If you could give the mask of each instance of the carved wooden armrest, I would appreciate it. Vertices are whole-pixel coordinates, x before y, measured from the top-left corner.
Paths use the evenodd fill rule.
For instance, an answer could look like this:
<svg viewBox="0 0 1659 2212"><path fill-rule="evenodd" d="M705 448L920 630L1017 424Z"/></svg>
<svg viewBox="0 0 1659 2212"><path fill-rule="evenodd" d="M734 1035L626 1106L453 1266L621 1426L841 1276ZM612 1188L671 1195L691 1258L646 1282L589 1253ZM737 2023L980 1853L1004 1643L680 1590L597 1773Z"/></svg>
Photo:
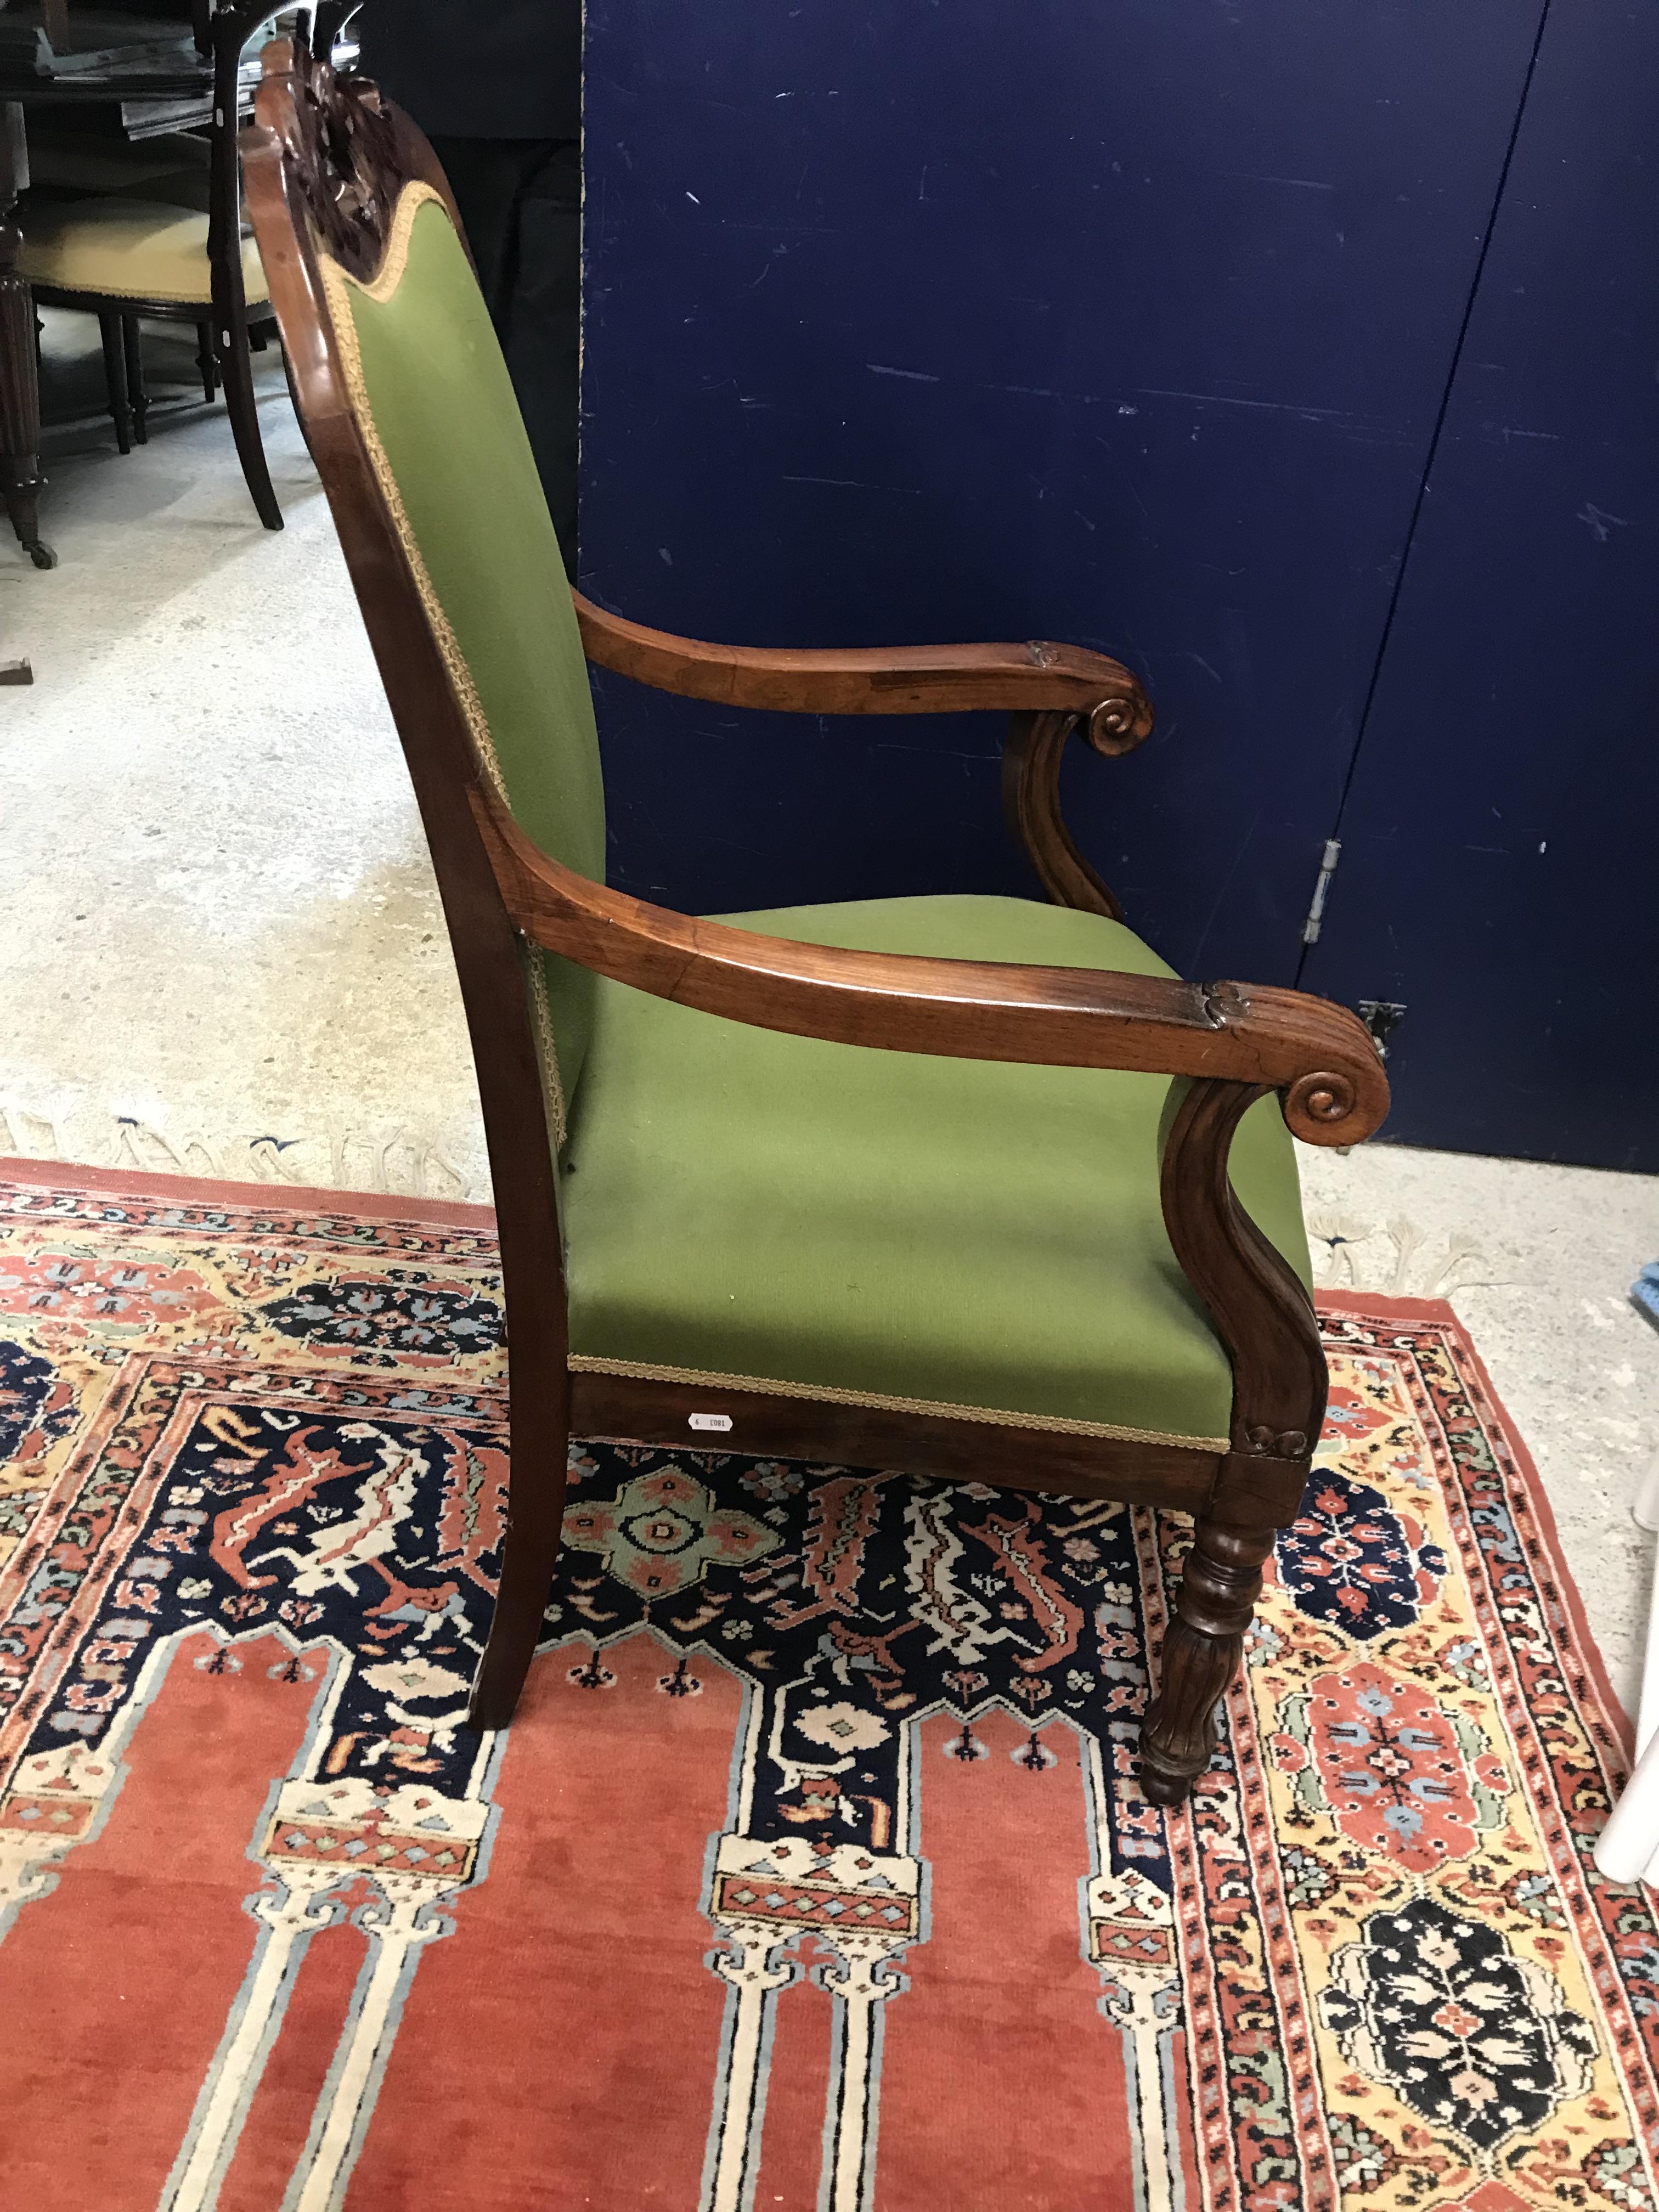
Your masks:
<svg viewBox="0 0 1659 2212"><path fill-rule="evenodd" d="M573 593L586 658L594 664L678 696L756 708L823 714L902 714L981 710L1055 712L1084 720L1103 750L1127 750L1151 732L1152 710L1144 691L1131 672L1108 657L1069 646L1042 642L816 650L733 647L683 638L629 622Z"/></svg>
<svg viewBox="0 0 1659 2212"><path fill-rule="evenodd" d="M1012 716L1003 760L1004 808L1008 824L1053 902L1122 919L1114 895L1073 845L1059 812L1058 776L1065 744L1075 731L1103 757L1127 753L1151 734L1152 705L1138 680L1117 661L1079 647L1047 642L831 650L739 647L685 639L629 622L572 593L589 662L676 695L749 708L830 714L913 714L1006 709Z"/></svg>
<svg viewBox="0 0 1659 2212"><path fill-rule="evenodd" d="M1291 991L1224 983L1207 986L1115 972L939 959L805 945L662 909L592 882L540 853L493 792L473 786L471 804L495 877L514 924L532 941L603 975L678 1003L756 1026L848 1043L969 1059L1120 1069L1205 1078L1279 1091L1287 1125L1311 1144L1351 1144L1369 1134L1387 1111L1388 1089L1376 1048L1364 1025L1346 1009Z"/></svg>

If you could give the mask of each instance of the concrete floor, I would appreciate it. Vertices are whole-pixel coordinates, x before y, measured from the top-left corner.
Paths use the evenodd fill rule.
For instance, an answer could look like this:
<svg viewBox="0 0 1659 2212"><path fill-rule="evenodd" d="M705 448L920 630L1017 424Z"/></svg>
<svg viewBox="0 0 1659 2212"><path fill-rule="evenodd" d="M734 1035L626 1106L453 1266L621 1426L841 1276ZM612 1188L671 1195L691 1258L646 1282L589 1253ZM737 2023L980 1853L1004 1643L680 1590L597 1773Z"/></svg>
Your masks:
<svg viewBox="0 0 1659 2212"><path fill-rule="evenodd" d="M148 448L120 459L103 422L95 325L53 316L48 338L48 534L63 565L41 574L0 547L0 658L29 657L35 685L0 695L0 1153L477 1200L489 1194L470 1060L434 884L401 759L321 495L298 435L274 354L261 367L262 415L287 531L264 533L246 499L224 416L191 398L190 347L162 332L146 343L162 400ZM1626 1300L1637 1268L1659 1255L1659 1180L1373 1146L1346 1158L1304 1152L1304 1191L1322 1279L1452 1298L1542 1471L1595 1630L1626 1705L1635 1698L1652 1546L1629 1517L1636 1487L1659 1445L1659 1341Z"/></svg>

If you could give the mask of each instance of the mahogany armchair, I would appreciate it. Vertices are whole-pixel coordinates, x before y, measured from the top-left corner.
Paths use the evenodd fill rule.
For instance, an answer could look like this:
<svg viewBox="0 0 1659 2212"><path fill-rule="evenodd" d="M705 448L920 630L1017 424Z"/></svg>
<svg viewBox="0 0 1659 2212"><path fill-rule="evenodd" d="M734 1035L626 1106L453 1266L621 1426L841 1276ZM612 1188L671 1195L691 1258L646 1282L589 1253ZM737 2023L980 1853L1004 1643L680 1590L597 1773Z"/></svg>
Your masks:
<svg viewBox="0 0 1659 2212"><path fill-rule="evenodd" d="M1105 657L1047 643L811 653L726 648L653 632L570 597L507 377L434 157L413 126L368 86L274 44L244 151L252 210L296 392L398 724L438 875L472 1038L495 1193L507 1313L513 1475L499 1600L471 1709L480 1729L508 1721L534 1652L557 1550L570 1434L797 1456L1179 1508L1196 1526L1141 1743L1144 1787L1157 1802L1178 1802L1212 1755L1215 1707L1237 1664L1274 1533L1297 1511L1326 1394L1291 1139L1349 1145L1381 1121L1389 1094L1374 1044L1350 1012L1282 989L1180 981L1131 932L1060 820L1057 771L1071 736L1112 756L1147 735L1151 709L1133 676ZM1006 710L1006 811L1049 900L922 896L703 920L665 911L605 887L602 782L584 659L690 697L817 714Z"/></svg>

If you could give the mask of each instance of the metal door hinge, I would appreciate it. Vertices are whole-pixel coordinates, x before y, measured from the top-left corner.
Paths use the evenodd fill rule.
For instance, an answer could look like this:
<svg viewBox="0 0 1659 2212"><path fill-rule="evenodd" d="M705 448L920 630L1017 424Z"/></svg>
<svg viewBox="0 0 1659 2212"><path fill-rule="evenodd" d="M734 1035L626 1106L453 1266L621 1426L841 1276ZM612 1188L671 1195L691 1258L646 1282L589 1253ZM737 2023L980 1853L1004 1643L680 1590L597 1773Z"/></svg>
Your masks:
<svg viewBox="0 0 1659 2212"><path fill-rule="evenodd" d="M1306 945L1311 945L1319 940L1330 882L1338 864L1342 846L1339 840L1330 839L1325 844L1310 908L1304 927L1301 941Z"/></svg>
<svg viewBox="0 0 1659 2212"><path fill-rule="evenodd" d="M1387 1059L1389 1048L1388 1039L1407 1011L1406 1005L1398 1002L1379 1001L1361 1000L1356 1003L1360 1017L1376 1045L1380 1057Z"/></svg>

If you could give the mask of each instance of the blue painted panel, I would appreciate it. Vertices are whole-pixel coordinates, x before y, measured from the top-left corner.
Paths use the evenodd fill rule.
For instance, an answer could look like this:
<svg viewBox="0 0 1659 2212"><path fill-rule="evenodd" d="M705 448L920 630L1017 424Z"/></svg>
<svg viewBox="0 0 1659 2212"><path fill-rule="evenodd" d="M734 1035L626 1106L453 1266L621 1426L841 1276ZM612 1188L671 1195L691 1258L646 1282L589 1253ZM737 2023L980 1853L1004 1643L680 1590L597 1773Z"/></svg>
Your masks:
<svg viewBox="0 0 1659 2212"><path fill-rule="evenodd" d="M1161 732L1130 762L1068 769L1069 805L1082 842L1146 933L1188 972L1288 977L1321 845L1332 824L1535 31L1538 0L860 0L711 9L688 0L589 0L586 90L588 273L582 550L585 588L639 620L739 641L826 644L1048 635L1119 653L1151 682ZM690 708L607 683L601 701L619 884L695 910L935 888L1028 889L997 814L995 723L954 720L819 726Z"/></svg>
<svg viewBox="0 0 1659 2212"><path fill-rule="evenodd" d="M1659 146L1654 127L1659 14L1622 0L1576 0L1552 7L1356 773L1325 929L1304 980L1333 997L1391 999L1409 1007L1390 1056L1397 1102L1388 1132L1400 1141L1659 1170L1659 1026L1651 1015L1659 960Z"/></svg>

